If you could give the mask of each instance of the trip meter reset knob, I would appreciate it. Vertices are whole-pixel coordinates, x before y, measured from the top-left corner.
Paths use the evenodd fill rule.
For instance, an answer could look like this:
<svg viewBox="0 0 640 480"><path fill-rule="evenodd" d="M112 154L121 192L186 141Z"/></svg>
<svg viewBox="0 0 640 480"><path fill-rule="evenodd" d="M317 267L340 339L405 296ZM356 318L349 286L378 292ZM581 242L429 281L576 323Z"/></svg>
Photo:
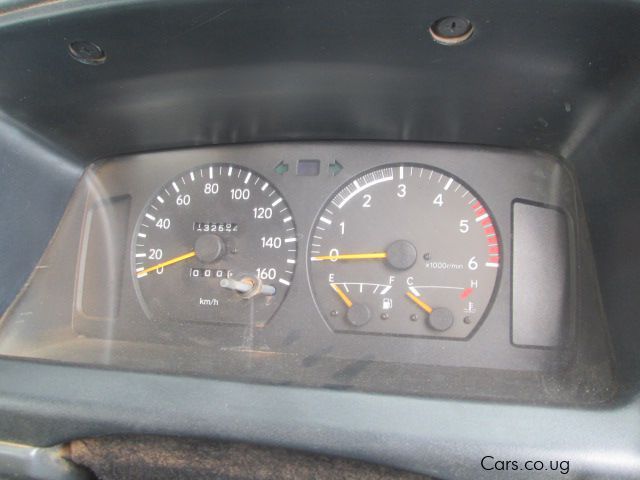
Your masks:
<svg viewBox="0 0 640 480"><path fill-rule="evenodd" d="M257 295L271 296L276 294L276 290L273 286L264 284L261 280L254 277L246 277L239 281L232 279L222 279L219 285L223 288L236 291L245 298L251 298Z"/></svg>

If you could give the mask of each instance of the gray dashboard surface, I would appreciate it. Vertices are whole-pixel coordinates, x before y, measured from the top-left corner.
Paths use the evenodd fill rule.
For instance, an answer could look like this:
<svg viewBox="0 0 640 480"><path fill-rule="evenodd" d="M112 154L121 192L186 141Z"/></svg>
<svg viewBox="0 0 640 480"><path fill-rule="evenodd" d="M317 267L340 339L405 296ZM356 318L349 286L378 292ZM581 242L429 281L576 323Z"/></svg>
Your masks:
<svg viewBox="0 0 640 480"><path fill-rule="evenodd" d="M569 460L570 472L561 478L638 478L640 474L640 446L637 427L640 423L640 412L636 404L607 409L585 410L414 398L286 387L261 386L201 379L59 366L0 359L0 437L23 443L50 445L76 438L122 433L149 433L235 440L287 447L356 458L425 473L444 479L500 478L495 471L484 471L479 464L484 456L515 460ZM531 478L531 472L503 472L506 478ZM536 472L535 478L558 478L558 472Z"/></svg>
<svg viewBox="0 0 640 480"><path fill-rule="evenodd" d="M119 432L161 432L248 440L345 454L430 472L445 478L498 477L475 468L484 454L570 459L574 468L565 478L639 478L640 470L639 328L636 320L639 303L637 223L629 222L639 211L637 153L639 148L638 1L396 1L392 11L387 1L337 2L260 2L51 1L5 0L0 2L1 56L3 63L1 104L3 129L16 119L21 128L9 127L1 139L3 148L22 127L36 138L29 166L51 194L22 201L23 173L0 175L3 206L22 207L27 214L39 214L33 244L20 241L33 225L15 219L8 223L12 233L1 237L0 304L7 306L42 254L82 168L100 157L170 147L263 140L344 138L455 142L537 149L566 158L575 165L587 208L622 393L618 403L602 409L573 409L425 399L237 384L209 380L48 365L29 361L0 360L0 438L45 446L74 437ZM467 46L444 51L425 43L427 23L455 10L482 24ZM66 43L71 38L87 38L104 44L110 59L103 70L76 64L69 58ZM40 155L61 148L74 155L42 163ZM217 34L241 40L232 44L218 43Z"/></svg>

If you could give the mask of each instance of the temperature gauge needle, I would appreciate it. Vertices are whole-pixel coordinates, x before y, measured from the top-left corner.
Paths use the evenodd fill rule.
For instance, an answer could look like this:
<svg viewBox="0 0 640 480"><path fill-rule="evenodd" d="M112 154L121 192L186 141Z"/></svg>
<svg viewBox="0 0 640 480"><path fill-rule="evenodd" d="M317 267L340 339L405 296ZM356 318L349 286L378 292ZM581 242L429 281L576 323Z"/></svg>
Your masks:
<svg viewBox="0 0 640 480"><path fill-rule="evenodd" d="M332 288L339 296L348 308L351 308L353 305L353 303L337 284L333 283L329 284Z"/></svg>
<svg viewBox="0 0 640 480"><path fill-rule="evenodd" d="M433 308L428 305L428 304L421 300L415 295L411 292L407 290L406 294L412 301L429 314L433 313Z"/></svg>
<svg viewBox="0 0 640 480"><path fill-rule="evenodd" d="M339 260L351 260L374 259L383 259L387 258L387 252L377 252L375 253L349 254L343 254L320 256L314 256L309 259L312 261Z"/></svg>
<svg viewBox="0 0 640 480"><path fill-rule="evenodd" d="M150 272L155 271L159 269L179 262L193 257L196 255L196 251L192 251L187 253L147 268L136 273L137 277L139 278L145 275Z"/></svg>

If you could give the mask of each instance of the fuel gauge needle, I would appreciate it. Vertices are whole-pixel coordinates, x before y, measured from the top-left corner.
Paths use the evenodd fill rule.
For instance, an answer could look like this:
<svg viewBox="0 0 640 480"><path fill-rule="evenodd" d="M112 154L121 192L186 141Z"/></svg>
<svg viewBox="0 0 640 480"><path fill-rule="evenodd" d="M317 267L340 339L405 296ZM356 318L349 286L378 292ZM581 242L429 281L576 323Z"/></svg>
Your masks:
<svg viewBox="0 0 640 480"><path fill-rule="evenodd" d="M197 254L194 250L185 254L175 257L171 259L155 265L142 270L136 273L137 277L140 278L144 276L150 272L155 271L159 269L179 262L193 257Z"/></svg>
<svg viewBox="0 0 640 480"><path fill-rule="evenodd" d="M429 314L433 313L433 308L430 306L425 302L421 300L415 295L411 292L407 290L406 294L412 301Z"/></svg>
<svg viewBox="0 0 640 480"><path fill-rule="evenodd" d="M333 283L329 284L332 288L339 296L348 308L351 308L353 305L353 303L337 284Z"/></svg>

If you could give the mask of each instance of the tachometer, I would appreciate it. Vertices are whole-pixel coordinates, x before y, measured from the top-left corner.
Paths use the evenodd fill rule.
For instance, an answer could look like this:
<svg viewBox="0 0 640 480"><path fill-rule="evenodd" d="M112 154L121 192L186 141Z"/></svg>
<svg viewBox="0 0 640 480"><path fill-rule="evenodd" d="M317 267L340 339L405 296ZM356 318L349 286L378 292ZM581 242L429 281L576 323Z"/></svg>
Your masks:
<svg viewBox="0 0 640 480"><path fill-rule="evenodd" d="M495 221L482 200L463 182L447 173L415 164L388 165L366 173L350 181L323 207L313 228L309 244L309 273L315 300L331 329L341 332L466 338L482 320L492 300L497 284L500 267L500 242Z"/></svg>
<svg viewBox="0 0 640 480"><path fill-rule="evenodd" d="M149 317L177 322L207 322L244 325L251 323L260 326L268 321L284 299L293 276L297 251L297 240L294 222L285 199L267 180L251 170L228 164L213 164L185 172L161 188L151 199L140 217L133 237L132 266L135 285L142 304Z"/></svg>

